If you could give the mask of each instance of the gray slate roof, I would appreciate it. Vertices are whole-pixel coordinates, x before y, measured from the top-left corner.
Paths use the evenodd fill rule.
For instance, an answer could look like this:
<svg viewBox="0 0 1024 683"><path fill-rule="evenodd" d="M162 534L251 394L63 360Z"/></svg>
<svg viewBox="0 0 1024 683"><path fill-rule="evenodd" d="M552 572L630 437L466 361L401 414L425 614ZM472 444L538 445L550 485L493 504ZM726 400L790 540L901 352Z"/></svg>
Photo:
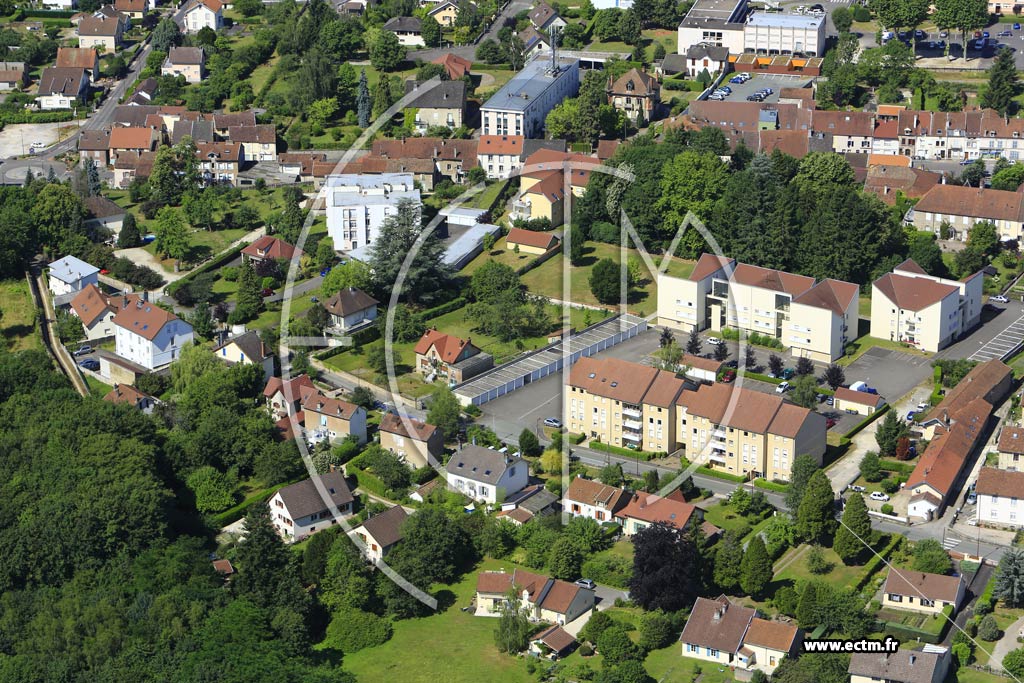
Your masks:
<svg viewBox="0 0 1024 683"><path fill-rule="evenodd" d="M418 90L422 90L408 106L416 108L441 109L463 109L466 101L466 84L462 79L453 81L442 81L429 87L424 86L412 80L406 81L404 90L407 95Z"/></svg>
<svg viewBox="0 0 1024 683"><path fill-rule="evenodd" d="M289 513L293 519L301 518L327 509L327 506L317 490L313 480L309 479L283 488L278 491ZM339 471L322 475L320 479L327 490L333 503L340 508L353 502L353 496L346 481Z"/></svg>
<svg viewBox="0 0 1024 683"><path fill-rule="evenodd" d="M192 65L199 65L203 63L204 57L204 52L202 47L171 47L168 54L167 60L169 64Z"/></svg>
<svg viewBox="0 0 1024 683"><path fill-rule="evenodd" d="M236 337L229 338L215 348L215 352L232 343L238 346L249 360L256 362L261 361L269 355L269 351L256 331L249 331Z"/></svg>
<svg viewBox="0 0 1024 683"><path fill-rule="evenodd" d="M396 505L381 513L370 518L361 525L384 549L402 540L401 525L409 516L401 505Z"/></svg>
<svg viewBox="0 0 1024 683"><path fill-rule="evenodd" d="M701 59L706 58L717 61L724 61L728 59L729 51L728 47L703 44L697 44L690 47L687 51L686 57L690 59Z"/></svg>
<svg viewBox="0 0 1024 683"><path fill-rule="evenodd" d="M354 288L348 288L338 292L323 302L325 309L332 314L340 316L345 316L365 310L379 303L378 301L361 290Z"/></svg>
<svg viewBox="0 0 1024 683"><path fill-rule="evenodd" d="M471 444L465 446L451 457L446 469L448 473L458 475L470 480L495 485L507 469L516 466L526 467L525 461L494 450Z"/></svg>
<svg viewBox="0 0 1024 683"><path fill-rule="evenodd" d="M413 17L393 17L384 24L383 29L387 31L398 32L407 32L420 33L422 26L421 18Z"/></svg>
<svg viewBox="0 0 1024 683"><path fill-rule="evenodd" d="M213 126L213 122L209 120L198 120L192 121L182 119L174 122L171 134L171 143L176 144L182 140L185 136L191 136L194 142L212 142L214 139Z"/></svg>
<svg viewBox="0 0 1024 683"><path fill-rule="evenodd" d="M849 670L850 674L897 683L931 683L936 668L945 669L948 665L945 654L941 654L901 649L891 654L869 653L856 653L851 656Z"/></svg>

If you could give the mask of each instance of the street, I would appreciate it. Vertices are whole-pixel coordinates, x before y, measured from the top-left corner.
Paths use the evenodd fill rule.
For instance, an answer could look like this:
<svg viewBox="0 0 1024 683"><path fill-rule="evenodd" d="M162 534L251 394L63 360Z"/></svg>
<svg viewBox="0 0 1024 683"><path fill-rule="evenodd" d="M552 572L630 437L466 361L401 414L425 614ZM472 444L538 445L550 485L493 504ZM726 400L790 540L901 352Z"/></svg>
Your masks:
<svg viewBox="0 0 1024 683"><path fill-rule="evenodd" d="M431 61L447 54L453 54L474 61L477 45L481 42L490 39L498 43L498 33L508 20L514 20L515 15L522 11L526 11L532 8L533 2L526 0L510 0L510 2L505 6L485 33L476 43L462 46L453 46L415 50L408 52L408 59L413 60Z"/></svg>

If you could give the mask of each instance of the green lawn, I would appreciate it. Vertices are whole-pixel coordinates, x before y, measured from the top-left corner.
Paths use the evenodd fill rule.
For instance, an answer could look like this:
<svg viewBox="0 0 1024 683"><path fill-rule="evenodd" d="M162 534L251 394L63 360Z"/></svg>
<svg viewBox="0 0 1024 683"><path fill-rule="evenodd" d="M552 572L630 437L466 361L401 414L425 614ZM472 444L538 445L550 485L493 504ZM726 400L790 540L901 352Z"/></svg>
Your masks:
<svg viewBox="0 0 1024 683"><path fill-rule="evenodd" d="M852 586L865 570L863 565L846 566L832 549L823 547L821 550L826 562L832 565L831 571L824 574L813 574L807 567L806 552L799 558L791 563L775 576L775 581L793 581L814 579L823 580L838 588ZM802 545L788 551L775 563L780 565L788 560L795 553L800 552L808 546ZM884 535L881 540L875 544L876 549L882 548L888 539Z"/></svg>
<svg viewBox="0 0 1024 683"><path fill-rule="evenodd" d="M13 279L0 282L0 342L10 352L42 348L42 341L36 327L36 309L27 281L23 279Z"/></svg>
<svg viewBox="0 0 1024 683"><path fill-rule="evenodd" d="M923 352L904 344L865 335L847 344L847 347L853 347L854 351L851 355L846 355L835 362L839 365L848 366L854 362L867 351L873 347L877 347L894 350L916 355L929 357L933 354Z"/></svg>
<svg viewBox="0 0 1024 683"><path fill-rule="evenodd" d="M495 244L491 251L481 253L462 269L463 274L470 275L487 262L491 260L497 261L517 270L529 264L538 256L534 254L522 253L517 254L512 250L506 249L506 237L501 237ZM560 258L556 256L551 259Z"/></svg>
<svg viewBox="0 0 1024 683"><path fill-rule="evenodd" d="M858 303L858 315L862 318L870 318L871 312L871 297L864 295L860 295Z"/></svg>
<svg viewBox="0 0 1024 683"><path fill-rule="evenodd" d="M713 663L681 656L681 646L677 643L660 650L656 650L649 653L644 663L649 674L656 680L662 683L689 683L695 680L698 667L702 672L699 679L701 683L724 683L736 680L728 669L721 671L719 666Z"/></svg>
<svg viewBox="0 0 1024 683"><path fill-rule="evenodd" d="M738 529L747 528L751 526L750 522L744 517L738 513L723 500L705 511L705 520L726 531L733 531Z"/></svg>
<svg viewBox="0 0 1024 683"><path fill-rule="evenodd" d="M621 246L597 242L586 242L584 249L584 259L580 266L570 266L569 276L570 280L570 301L577 304L600 305L590 290L589 278L594 265L603 258L609 258L619 264ZM564 259L551 259L523 276L522 281L529 291L544 296L560 300L564 299L563 284ZM628 308L630 312L638 315L645 316L655 312L657 304L657 287L655 278L644 268L644 281L629 296ZM693 263L689 264L689 271L682 260L675 259L671 269L672 273L684 277L692 271ZM626 256L639 255L635 249L629 249ZM654 257L655 266L659 261Z"/></svg>
<svg viewBox="0 0 1024 683"><path fill-rule="evenodd" d="M394 623L394 634L390 641L380 646L345 655L343 667L363 683L441 683L499 681L503 683L528 683L536 679L527 674L525 660L499 653L494 644L494 632L498 619L474 616L459 609L469 604L475 592L477 572L484 569L511 568L511 563L489 560L467 575L457 584L433 592L447 608L435 614L424 618L398 621Z"/></svg>
<svg viewBox="0 0 1024 683"><path fill-rule="evenodd" d="M504 191L508 184L509 180L503 180L488 186L467 202L467 206L483 209L490 210L500 194ZM494 207L496 210L500 211L500 207Z"/></svg>
<svg viewBox="0 0 1024 683"><path fill-rule="evenodd" d="M111 391L113 385L109 385L89 375L85 375L84 378L91 394L101 398Z"/></svg>

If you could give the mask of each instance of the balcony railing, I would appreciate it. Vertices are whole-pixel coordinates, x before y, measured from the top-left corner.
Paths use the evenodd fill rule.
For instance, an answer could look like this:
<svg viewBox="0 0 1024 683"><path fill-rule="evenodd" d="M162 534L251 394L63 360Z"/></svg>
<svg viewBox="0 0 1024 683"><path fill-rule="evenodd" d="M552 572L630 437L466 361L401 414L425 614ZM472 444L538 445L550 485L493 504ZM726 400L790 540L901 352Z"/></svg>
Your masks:
<svg viewBox="0 0 1024 683"><path fill-rule="evenodd" d="M531 216L531 202L528 200L515 200L512 204L511 216L513 220L530 220Z"/></svg>
<svg viewBox="0 0 1024 683"><path fill-rule="evenodd" d="M637 443L639 443L642 439L641 435L628 432L623 432L623 439Z"/></svg>
<svg viewBox="0 0 1024 683"><path fill-rule="evenodd" d="M626 419L623 423L624 428L633 430L637 431L642 430L642 422L639 421Z"/></svg>
<svg viewBox="0 0 1024 683"><path fill-rule="evenodd" d="M624 416L640 419L642 417L642 413L641 409L632 407L623 407L623 412Z"/></svg>

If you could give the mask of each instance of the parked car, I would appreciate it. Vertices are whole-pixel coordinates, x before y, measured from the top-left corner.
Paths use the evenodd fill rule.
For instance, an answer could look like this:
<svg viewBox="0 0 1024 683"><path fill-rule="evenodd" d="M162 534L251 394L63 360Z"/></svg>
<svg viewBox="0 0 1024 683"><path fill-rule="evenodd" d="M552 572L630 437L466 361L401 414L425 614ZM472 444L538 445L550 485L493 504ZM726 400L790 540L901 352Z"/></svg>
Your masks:
<svg viewBox="0 0 1024 683"><path fill-rule="evenodd" d="M746 101L760 102L764 100L765 96L758 94L751 94L746 97Z"/></svg>
<svg viewBox="0 0 1024 683"><path fill-rule="evenodd" d="M784 381L777 385L775 392L780 394L784 393L789 390L790 386L789 382Z"/></svg>
<svg viewBox="0 0 1024 683"><path fill-rule="evenodd" d="M966 500L967 504L975 505L977 501L977 496L976 492L971 491L968 495Z"/></svg>
<svg viewBox="0 0 1024 683"><path fill-rule="evenodd" d="M558 429L562 427L561 421L558 418L550 417L544 419L544 424L545 426Z"/></svg>
<svg viewBox="0 0 1024 683"><path fill-rule="evenodd" d="M596 583L591 579L579 579L574 583L578 586L589 589L594 590L596 587Z"/></svg>
<svg viewBox="0 0 1024 683"><path fill-rule="evenodd" d="M1013 26L1013 30L1021 30L1021 24L1019 23L1014 23Z"/></svg>
<svg viewBox="0 0 1024 683"><path fill-rule="evenodd" d="M91 371L98 371L100 368L100 363L95 359L90 358L79 362L79 366L84 369Z"/></svg>
<svg viewBox="0 0 1024 683"><path fill-rule="evenodd" d="M722 339L714 337L710 337L707 339L707 343L713 346L717 346L724 343Z"/></svg>
<svg viewBox="0 0 1024 683"><path fill-rule="evenodd" d="M851 491L862 493L866 491L865 487L860 485L855 485L851 484L847 488Z"/></svg>
<svg viewBox="0 0 1024 683"><path fill-rule="evenodd" d="M830 396L826 398L826 405L833 406L834 404L834 397Z"/></svg>
<svg viewBox="0 0 1024 683"><path fill-rule="evenodd" d="M990 37L990 32L988 31L983 31L982 33L982 37L987 39L988 38Z"/></svg>
<svg viewBox="0 0 1024 683"><path fill-rule="evenodd" d="M917 412L912 410L908 412L906 416L906 420L909 422L913 422L915 418Z"/></svg>
<svg viewBox="0 0 1024 683"><path fill-rule="evenodd" d="M73 352L73 356L76 357L87 355L93 352L93 348L89 345L81 345Z"/></svg>
<svg viewBox="0 0 1024 683"><path fill-rule="evenodd" d="M707 99L714 101L723 101L726 99L725 95L717 93L712 93L714 94L709 95Z"/></svg>
<svg viewBox="0 0 1024 683"><path fill-rule="evenodd" d="M1014 33L1010 30L1005 30L998 33L997 36L1002 37L1012 37Z"/></svg>
<svg viewBox="0 0 1024 683"><path fill-rule="evenodd" d="M325 277L331 270L331 266L326 267L320 271L320 275L321 277Z"/></svg>
<svg viewBox="0 0 1024 683"><path fill-rule="evenodd" d="M732 90L730 87L726 86L720 86L719 90L728 94L732 94Z"/></svg>
<svg viewBox="0 0 1024 683"><path fill-rule="evenodd" d="M724 383L729 383L735 381L736 373L733 369L729 369L724 371L721 377L721 381Z"/></svg>
<svg viewBox="0 0 1024 683"><path fill-rule="evenodd" d="M1009 299L1003 295L995 295L990 297L989 296L989 301L999 303L1008 303Z"/></svg>
<svg viewBox="0 0 1024 683"><path fill-rule="evenodd" d="M826 429L830 429L834 427L838 422L835 418L828 418L826 421Z"/></svg>
<svg viewBox="0 0 1024 683"><path fill-rule="evenodd" d="M274 295L274 290L270 288L264 288L261 292L262 297L269 297Z"/></svg>
<svg viewBox="0 0 1024 683"><path fill-rule="evenodd" d="M793 378L795 374L795 370L792 368L785 368L781 374L781 378L787 380Z"/></svg>
<svg viewBox="0 0 1024 683"><path fill-rule="evenodd" d="M922 30L915 30L914 34L916 39L921 39L925 38L927 34Z"/></svg>
<svg viewBox="0 0 1024 683"><path fill-rule="evenodd" d="M877 501L887 501L891 499L887 494L877 491L870 493L870 499Z"/></svg>

